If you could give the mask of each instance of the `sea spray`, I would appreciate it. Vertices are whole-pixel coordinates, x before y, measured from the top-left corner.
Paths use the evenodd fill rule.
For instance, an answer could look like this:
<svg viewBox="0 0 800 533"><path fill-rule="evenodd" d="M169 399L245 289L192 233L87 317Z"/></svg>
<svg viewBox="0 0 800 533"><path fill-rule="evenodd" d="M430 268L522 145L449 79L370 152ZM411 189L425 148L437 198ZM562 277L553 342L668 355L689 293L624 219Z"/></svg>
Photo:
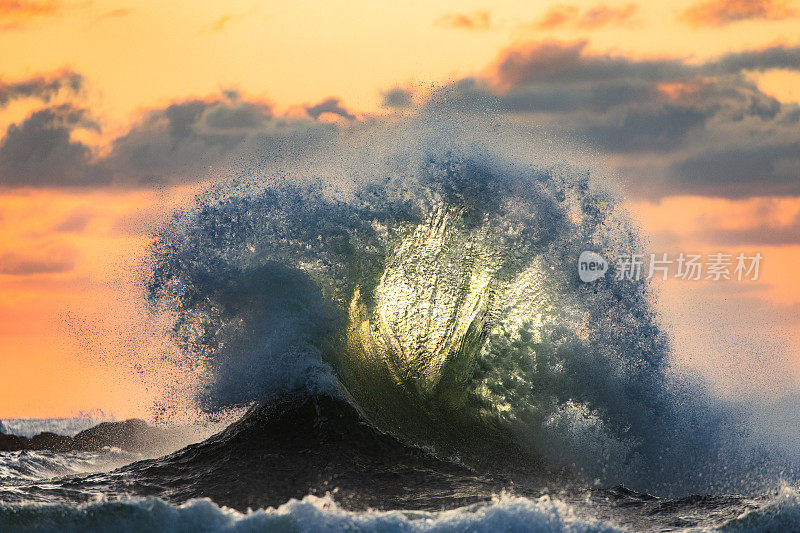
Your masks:
<svg viewBox="0 0 800 533"><path fill-rule="evenodd" d="M636 253L643 249L637 231L618 201L585 171L562 162L569 155L514 127L450 116L352 128L294 159L257 161L210 191L162 231L155 244L148 290L153 307L174 315L174 337L185 363L204 369L194 397L206 410L272 400L299 389L348 398L370 422L410 443L435 448L441 455L503 466L507 456L606 484L622 483L661 493L720 490L742 480L740 473L762 462L756 451L740 447L741 422L734 413L708 396L700 384L673 371L667 337L658 324L648 280L618 279L613 265L621 253ZM606 276L590 284L582 283L574 266L582 250L599 252L612 266Z"/></svg>

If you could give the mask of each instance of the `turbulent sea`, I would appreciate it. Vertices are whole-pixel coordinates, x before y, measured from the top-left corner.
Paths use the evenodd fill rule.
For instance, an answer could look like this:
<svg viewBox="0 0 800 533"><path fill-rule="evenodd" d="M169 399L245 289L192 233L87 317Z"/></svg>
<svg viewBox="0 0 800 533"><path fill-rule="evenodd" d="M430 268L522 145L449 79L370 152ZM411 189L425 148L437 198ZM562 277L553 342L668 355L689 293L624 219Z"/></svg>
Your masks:
<svg viewBox="0 0 800 533"><path fill-rule="evenodd" d="M663 530L800 531L800 499L795 456L767 443L748 411L712 396L700 380L674 365L669 337L659 323L653 291L646 280L617 280L613 266L621 253L642 253L644 239L601 179L534 135L509 127L427 117L394 125L287 140L283 151L254 159L206 192L157 233L142 284L149 313L169 320L168 331L175 348L163 361L198 378L173 394L205 414L245 408L247 413L218 434L163 457L148 458L112 449L96 452L0 452L0 531L618 531ZM585 249L599 253L613 265L605 277L588 284L578 278L577 259Z"/></svg>

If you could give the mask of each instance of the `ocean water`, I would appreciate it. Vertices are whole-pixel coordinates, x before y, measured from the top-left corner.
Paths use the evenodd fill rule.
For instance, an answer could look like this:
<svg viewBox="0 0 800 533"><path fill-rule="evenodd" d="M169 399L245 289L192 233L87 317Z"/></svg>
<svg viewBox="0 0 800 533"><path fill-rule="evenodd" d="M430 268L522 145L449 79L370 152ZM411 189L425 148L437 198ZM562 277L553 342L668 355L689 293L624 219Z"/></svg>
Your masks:
<svg viewBox="0 0 800 533"><path fill-rule="evenodd" d="M16 419L4 419L0 420L0 433L22 436L30 438L40 433L49 432L59 435L69 436L73 436L82 431L90 428L100 423L107 421L112 421L113 419L105 417L80 416L82 417L46 419L38 418Z"/></svg>
<svg viewBox="0 0 800 533"><path fill-rule="evenodd" d="M3 509L0 513L6 527L29 531L82 531L104 529L125 532L155 532L280 531L443 531L467 531L482 532L511 531L537 531L612 532L620 529L592 520L582 520L564 503L545 497L537 500L500 496L489 502L449 511L435 512L411 512L389 511L348 512L339 508L332 498L307 496L301 500L292 500L274 509L261 510L244 513L221 508L208 499L194 500L179 506L172 506L157 498L141 499L102 504L90 504L79 507L56 505L15 509Z"/></svg>
<svg viewBox="0 0 800 533"><path fill-rule="evenodd" d="M122 457L117 449L96 456L37 453L0 454L0 531L573 531L666 530L799 531L797 455L763 443L764 423L742 406L714 397L700 380L675 366L669 336L659 324L653 291L647 280L617 280L613 268L617 256L644 251L644 239L600 174L582 166L583 156L560 149L546 139L515 127L459 117L421 117L398 124L370 126L306 139L298 136L290 157L254 158L208 190L156 234L142 280L145 307L166 321L174 350L163 354L164 362L197 379L176 379L168 397L208 414L247 407L247 414L216 435L161 458ZM588 285L578 278L577 258L584 249L600 253L613 266L607 276ZM26 424L7 421L17 431Z"/></svg>

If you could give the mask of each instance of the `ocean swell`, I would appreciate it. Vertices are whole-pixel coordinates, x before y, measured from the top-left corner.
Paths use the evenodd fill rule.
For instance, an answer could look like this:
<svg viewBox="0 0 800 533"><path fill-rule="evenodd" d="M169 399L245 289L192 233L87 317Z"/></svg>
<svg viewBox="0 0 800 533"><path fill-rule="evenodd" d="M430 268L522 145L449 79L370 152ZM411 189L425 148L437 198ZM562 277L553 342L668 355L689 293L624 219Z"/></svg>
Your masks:
<svg viewBox="0 0 800 533"><path fill-rule="evenodd" d="M613 267L618 254L642 251L636 229L616 200L582 169L571 168L536 142L531 133L452 117L433 121L424 118L401 125L368 126L347 132L297 160L258 161L199 198L197 205L178 216L156 239L147 291L154 311L173 316L173 337L181 349L178 363L200 376L191 392L199 405L209 410L257 402L270 402L298 390L347 398L369 422L407 442L479 468L531 464L606 484L625 483L637 488L666 493L720 489L742 479L734 473L762 461L754 451L740 449L737 417L706 395L700 385L673 371L666 334L659 328L647 280L617 280ZM583 249L599 252L613 265L607 277L589 285L579 281L575 262Z"/></svg>

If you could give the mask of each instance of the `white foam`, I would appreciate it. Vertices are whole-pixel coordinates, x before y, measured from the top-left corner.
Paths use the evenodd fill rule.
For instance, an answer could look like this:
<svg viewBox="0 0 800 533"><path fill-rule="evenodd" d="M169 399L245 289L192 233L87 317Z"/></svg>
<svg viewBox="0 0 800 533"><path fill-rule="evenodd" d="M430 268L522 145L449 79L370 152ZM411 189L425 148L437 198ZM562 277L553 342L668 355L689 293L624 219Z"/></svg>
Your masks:
<svg viewBox="0 0 800 533"><path fill-rule="evenodd" d="M141 458L139 454L132 453L117 449L104 450L88 452L84 451L64 452L34 451L0 452L0 490L7 483L30 481L35 481L76 474L103 471L121 466Z"/></svg>
<svg viewBox="0 0 800 533"><path fill-rule="evenodd" d="M51 418L53 419L39 418L9 419L0 420L0 433L11 434L30 438L40 433L49 432L66 436L73 436L82 431L90 428L102 422L107 421L105 418L83 417L77 417L75 418Z"/></svg>
<svg viewBox="0 0 800 533"><path fill-rule="evenodd" d="M604 522L580 518L569 505L546 496L536 499L507 495L497 496L490 502L439 512L368 511L352 512L340 508L331 497L317 497L309 495L300 500L291 500L279 507L242 513L217 505L209 499L196 499L179 506L173 506L157 498L133 499L127 501L94 503L75 507L53 504L0 507L0 528L4 531L112 531L116 533L152 531L166 532L277 531L315 532L336 531L430 532L459 531L482 532L526 531L609 532L622 530Z"/></svg>

